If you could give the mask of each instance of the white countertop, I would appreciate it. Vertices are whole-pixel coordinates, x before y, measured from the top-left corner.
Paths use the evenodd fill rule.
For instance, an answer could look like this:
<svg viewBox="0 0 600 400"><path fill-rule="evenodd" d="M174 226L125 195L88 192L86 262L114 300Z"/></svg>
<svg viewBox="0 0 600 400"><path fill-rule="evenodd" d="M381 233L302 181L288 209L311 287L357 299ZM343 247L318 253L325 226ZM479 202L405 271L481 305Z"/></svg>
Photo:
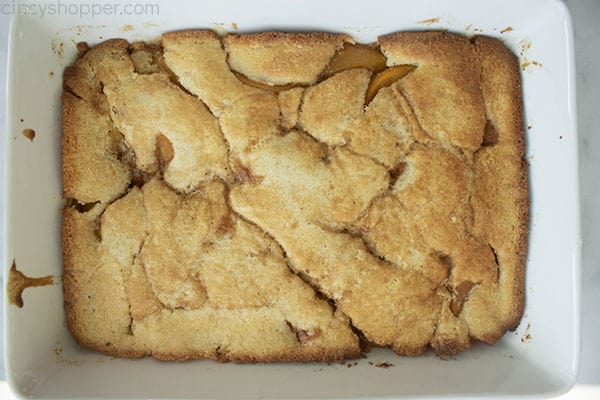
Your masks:
<svg viewBox="0 0 600 400"><path fill-rule="evenodd" d="M582 315L583 327L581 367L579 380L574 389L560 398L569 399L600 399L600 320L597 315L600 308L600 109L600 24L600 0L565 0L572 16L575 35L577 78L577 92L580 160L581 205L583 245L582 261L583 293ZM0 7L0 128L5 131L5 103L7 38L10 15L3 14ZM4 350L2 341L0 345L0 398L5 399L13 398L5 381L4 365L2 363ZM0 296L0 314L5 297ZM0 5L11 2L7 0L0 0ZM0 155L4 151L0 140ZM2 175L2 163L0 163L0 178ZM0 332L3 319L0 315ZM0 275L0 285L5 286ZM0 210L3 206L0 195ZM0 244L3 241L0 231Z"/></svg>

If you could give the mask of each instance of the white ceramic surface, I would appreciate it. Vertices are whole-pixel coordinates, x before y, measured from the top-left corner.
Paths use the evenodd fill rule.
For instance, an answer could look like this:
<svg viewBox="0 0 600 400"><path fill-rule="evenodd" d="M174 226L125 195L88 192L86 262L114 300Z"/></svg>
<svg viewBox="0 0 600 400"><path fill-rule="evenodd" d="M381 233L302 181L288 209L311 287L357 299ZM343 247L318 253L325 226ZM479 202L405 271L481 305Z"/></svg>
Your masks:
<svg viewBox="0 0 600 400"><path fill-rule="evenodd" d="M150 360L115 360L78 348L65 330L60 285L25 291L23 309L5 305L7 377L17 395L39 397L92 397L267 398L423 396L506 395L551 395L566 391L575 382L579 361L580 333L579 303L580 247L576 117L572 35L569 16L561 2L549 0L524 2L513 0L492 4L472 0L414 4L381 0L371 1L368 8L340 1L326 2L315 0L285 5L275 0L248 1L222 1L209 4L158 2L160 15L104 15L82 18L78 15L16 16L11 27L8 90L6 157L5 219L6 223L4 265L8 267L14 257L20 270L31 276L61 275L60 238L60 93L62 69L74 59L76 41L95 43L105 38L151 39L168 30L199 27L233 30L232 22L242 31L275 29L296 30L326 30L347 32L360 41L372 41L378 34L410 29L447 29L470 34L479 33L502 37L517 54L523 51L522 62L537 60L542 66L530 65L523 72L528 148L532 197L530 249L527 268L527 303L524 320L515 334L510 333L493 347L481 345L447 362L430 355L422 358L400 358L385 350L375 351L351 369L343 365L224 365L202 360L174 365ZM23 128L32 128L38 133L33 143L18 134ZM372 367L368 362L388 361L396 365L388 369ZM431 24L417 23L438 16L440 21ZM522 342L527 330L533 338ZM501 33L509 25L514 30Z"/></svg>

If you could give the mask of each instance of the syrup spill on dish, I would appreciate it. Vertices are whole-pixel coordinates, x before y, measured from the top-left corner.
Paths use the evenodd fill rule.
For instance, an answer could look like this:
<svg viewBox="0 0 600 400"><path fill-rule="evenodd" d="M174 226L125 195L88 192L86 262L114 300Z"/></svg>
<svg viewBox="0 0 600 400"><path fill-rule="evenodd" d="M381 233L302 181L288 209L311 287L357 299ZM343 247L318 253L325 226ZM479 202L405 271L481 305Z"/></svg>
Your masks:
<svg viewBox="0 0 600 400"><path fill-rule="evenodd" d="M23 129L22 134L24 136L33 142L33 141L35 137L35 132L33 129L27 128L25 129Z"/></svg>
<svg viewBox="0 0 600 400"><path fill-rule="evenodd" d="M424 24L429 25L440 22L440 17L433 17L435 18L424 19L426 20L417 21L418 24Z"/></svg>
<svg viewBox="0 0 600 400"><path fill-rule="evenodd" d="M17 271L16 263L13 259L13 262L9 274L7 286L7 294L10 303L20 308L24 305L22 297L22 294L25 289L32 287L37 287L50 285L54 285L54 279L52 275L36 278L28 277L18 270Z"/></svg>

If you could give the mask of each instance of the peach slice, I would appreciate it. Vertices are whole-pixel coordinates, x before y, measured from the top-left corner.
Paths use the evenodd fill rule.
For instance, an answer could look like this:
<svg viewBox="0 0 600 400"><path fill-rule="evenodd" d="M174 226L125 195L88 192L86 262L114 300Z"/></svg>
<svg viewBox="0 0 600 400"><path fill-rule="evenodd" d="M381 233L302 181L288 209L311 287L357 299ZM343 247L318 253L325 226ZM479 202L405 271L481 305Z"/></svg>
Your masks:
<svg viewBox="0 0 600 400"><path fill-rule="evenodd" d="M355 68L367 68L374 72L378 72L384 70L386 67L386 58L377 48L362 44L345 44L343 48L337 51L332 58L329 64L327 72L332 74L344 70Z"/></svg>
<svg viewBox="0 0 600 400"><path fill-rule="evenodd" d="M158 134L156 137L156 157L160 165L164 166L173 159L174 155L174 151L173 146L170 140L166 136L162 134Z"/></svg>
<svg viewBox="0 0 600 400"><path fill-rule="evenodd" d="M381 88L389 86L399 79L405 76L417 67L413 65L399 65L397 66L390 67L376 74L372 77L366 92L365 101L368 105L370 102Z"/></svg>
<svg viewBox="0 0 600 400"><path fill-rule="evenodd" d="M235 76L243 83L250 86L263 90L270 91L276 93L294 88L299 85L288 84L284 85L270 85L254 81L242 74L234 71Z"/></svg>

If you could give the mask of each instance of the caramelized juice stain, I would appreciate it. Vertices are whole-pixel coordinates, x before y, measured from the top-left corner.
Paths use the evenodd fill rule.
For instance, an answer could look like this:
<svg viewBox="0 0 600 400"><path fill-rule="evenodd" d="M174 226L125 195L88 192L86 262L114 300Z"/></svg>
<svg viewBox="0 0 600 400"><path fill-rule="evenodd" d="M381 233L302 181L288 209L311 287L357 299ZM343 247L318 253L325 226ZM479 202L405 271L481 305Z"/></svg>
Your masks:
<svg viewBox="0 0 600 400"><path fill-rule="evenodd" d="M429 25L440 22L440 17L435 17L433 18L426 19L418 21L416 22L419 24L424 24Z"/></svg>
<svg viewBox="0 0 600 400"><path fill-rule="evenodd" d="M33 141L35 137L35 132L33 129L27 128L25 129L23 129L22 134L24 136L30 140L31 141Z"/></svg>
<svg viewBox="0 0 600 400"><path fill-rule="evenodd" d="M236 163L234 170L234 176L235 182L243 184L248 183L252 183L252 184L261 182L264 177L260 176L254 176L252 171L249 167L245 166L240 163Z"/></svg>
<svg viewBox="0 0 600 400"><path fill-rule="evenodd" d="M251 79L240 73L233 71L234 75L243 83L250 86L263 90L270 91L276 93L294 88L301 85L290 84L280 85L270 85L263 83L255 81Z"/></svg>
<svg viewBox="0 0 600 400"><path fill-rule="evenodd" d="M219 225L217 229L217 233L224 235L231 233L234 229L235 225L234 226L234 222L229 213L227 213L227 214L223 216Z"/></svg>
<svg viewBox="0 0 600 400"><path fill-rule="evenodd" d="M24 304L22 298L22 294L25 289L31 287L35 287L53 285L54 281L53 276L50 275L38 278L34 278L28 277L21 272L17 270L16 263L13 259L13 262L9 274L7 285L7 291L9 302L17 307L22 308Z"/></svg>

